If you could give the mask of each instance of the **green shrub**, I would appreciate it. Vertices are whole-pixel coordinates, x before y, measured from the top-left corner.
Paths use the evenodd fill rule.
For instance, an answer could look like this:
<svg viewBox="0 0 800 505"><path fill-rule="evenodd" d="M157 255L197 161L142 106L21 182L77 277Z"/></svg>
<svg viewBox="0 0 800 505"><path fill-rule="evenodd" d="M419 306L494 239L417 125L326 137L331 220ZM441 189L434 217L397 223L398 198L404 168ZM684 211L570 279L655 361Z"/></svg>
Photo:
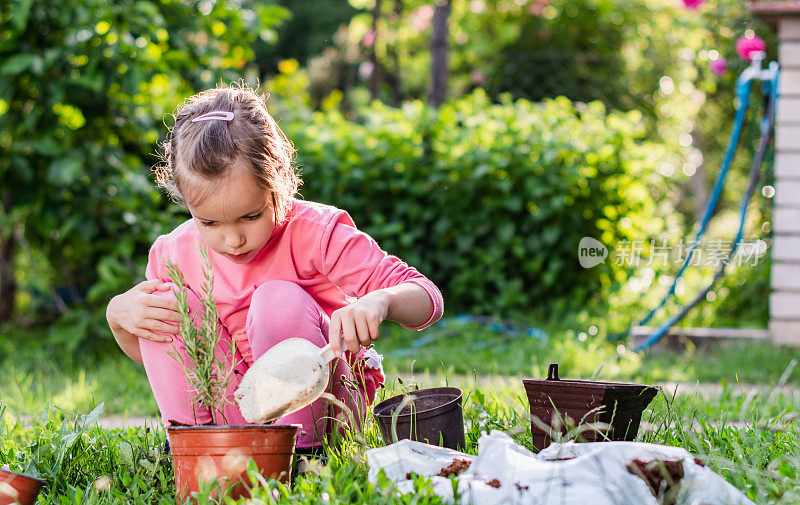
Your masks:
<svg viewBox="0 0 800 505"><path fill-rule="evenodd" d="M62 316L51 332L50 340L67 344L69 351L105 326L102 315L109 297L130 287L143 270L149 244L176 221L176 207L168 205L148 179L165 116L183 98L222 79L237 80L253 57L252 44L262 31L272 28L289 14L282 7L235 1L166 3L140 0L132 4L94 0L67 0L58 3L30 0L0 5L0 180L0 220L2 224L0 266L11 269L15 255L36 258L47 273L42 293L15 298L31 312L42 307L34 296L51 300ZM9 315L8 305L14 303L14 285L4 283L5 292L0 295L0 321ZM37 282L15 272L23 290ZM40 324L51 320L40 311L35 316ZM13 227L15 234L4 233Z"/></svg>
<svg viewBox="0 0 800 505"><path fill-rule="evenodd" d="M376 238L383 248L416 266L440 286L450 309L500 314L551 303L555 297L567 296L580 303L626 273L610 259L596 268L584 269L578 263L578 244L583 236L593 237L608 245L631 237L632 231L663 228L656 215L650 156L660 151L658 145L643 142L640 113L607 113L602 103L576 104L562 97L537 103L505 97L494 105L480 89L436 110L419 101L405 102L401 108L392 108L375 102L359 110L354 120L349 120L336 110L303 114L288 112L281 125L295 143L304 180L303 197L344 207L351 213L357 225Z"/></svg>

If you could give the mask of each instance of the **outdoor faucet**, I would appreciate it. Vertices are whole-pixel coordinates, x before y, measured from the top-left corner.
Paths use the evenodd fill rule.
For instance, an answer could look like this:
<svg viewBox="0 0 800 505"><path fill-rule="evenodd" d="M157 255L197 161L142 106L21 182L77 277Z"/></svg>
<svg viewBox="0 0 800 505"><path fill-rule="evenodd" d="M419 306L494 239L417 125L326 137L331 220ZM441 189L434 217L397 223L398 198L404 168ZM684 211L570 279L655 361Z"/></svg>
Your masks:
<svg viewBox="0 0 800 505"><path fill-rule="evenodd" d="M755 80L764 81L774 81L778 66L776 62L770 62L766 68L762 68L762 62L766 57L766 53L763 51L754 51L750 53L751 59L751 64L742 74L739 79L743 81Z"/></svg>

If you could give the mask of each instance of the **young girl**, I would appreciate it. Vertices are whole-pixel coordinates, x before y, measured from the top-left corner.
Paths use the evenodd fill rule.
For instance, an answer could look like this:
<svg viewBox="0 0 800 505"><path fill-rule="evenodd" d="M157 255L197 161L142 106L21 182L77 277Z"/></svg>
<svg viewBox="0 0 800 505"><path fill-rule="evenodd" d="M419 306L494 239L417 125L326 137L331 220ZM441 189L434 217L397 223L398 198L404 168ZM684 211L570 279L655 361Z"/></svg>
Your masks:
<svg viewBox="0 0 800 505"><path fill-rule="evenodd" d="M395 256L386 254L370 236L358 230L345 210L294 198L300 181L291 164L295 149L267 111L264 99L246 85L209 89L190 98L176 113L174 126L164 144L163 163L156 168L157 183L188 210L192 217L168 234L158 237L150 249L145 281L110 300L107 310L108 323L122 351L144 366L164 423L203 424L212 421L212 413L192 403L192 395L180 362L169 354L174 350L186 356L176 323L181 319L164 262L168 260L179 266L185 275L193 313L201 307L196 294L202 292L204 263L198 246L206 247L213 262L214 290L223 341L233 339L237 350L234 360L241 361L227 394L230 399L242 375L263 353L285 338L302 337L321 347L330 342L339 359L333 361L331 392L359 413L374 399L375 383L383 379L378 359L365 359L364 349L378 338L381 321L390 320L412 329L423 329L442 317L443 296L430 280ZM319 446L328 427L325 400L320 401L276 421L282 424L303 424L297 447L308 450ZM234 402L222 410L227 424L247 424ZM365 363L373 371L354 376L353 363ZM358 384L354 395L346 384Z"/></svg>

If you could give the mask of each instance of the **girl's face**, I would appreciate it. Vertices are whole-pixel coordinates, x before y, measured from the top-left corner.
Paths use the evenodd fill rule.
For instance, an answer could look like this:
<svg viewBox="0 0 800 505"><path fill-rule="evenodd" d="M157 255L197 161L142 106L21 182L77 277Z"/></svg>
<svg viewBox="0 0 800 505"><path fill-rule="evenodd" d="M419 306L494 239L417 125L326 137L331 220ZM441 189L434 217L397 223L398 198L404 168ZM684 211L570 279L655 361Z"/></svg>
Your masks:
<svg viewBox="0 0 800 505"><path fill-rule="evenodd" d="M218 180L204 180L198 177L190 181L194 195L203 195L195 204L187 202L191 214L203 240L211 249L235 263L243 264L251 261L267 242L275 225L275 216L272 204L271 192L267 189L261 188L246 170L236 165L225 177Z"/></svg>

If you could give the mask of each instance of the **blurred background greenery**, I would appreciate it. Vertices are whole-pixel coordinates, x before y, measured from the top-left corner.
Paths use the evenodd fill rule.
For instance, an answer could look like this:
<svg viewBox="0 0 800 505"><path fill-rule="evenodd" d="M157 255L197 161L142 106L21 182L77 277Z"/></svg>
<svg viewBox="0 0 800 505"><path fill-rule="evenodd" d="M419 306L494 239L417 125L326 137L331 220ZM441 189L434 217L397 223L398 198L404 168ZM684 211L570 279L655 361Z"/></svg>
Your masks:
<svg viewBox="0 0 800 505"><path fill-rule="evenodd" d="M561 334L574 321L601 317L603 331L622 331L656 303L678 266L674 258L664 262L650 246L658 240L674 246L688 236L706 201L732 123L734 80L746 64L735 55L734 41L750 29L765 39L772 60L776 49L769 31L750 16L742 0L709 0L695 11L673 0L454 0L438 4L422 0L280 1L226 0L109 2L98 0L14 0L0 4L0 354L7 360L21 347L50 349L65 355L98 356L116 347L103 317L107 301L143 278L149 244L188 216L155 188L150 170L177 103L199 90L242 79L270 94L269 109L297 148L303 197L342 207L387 250L419 268L443 289L447 314L472 313L511 318ZM691 313L687 325L766 326L769 258L733 269L707 302ZM710 239L732 240L737 208L754 147L755 128L748 129L734 164L730 182L709 232ZM578 242L589 235L610 247L640 240L644 250L639 264L611 260L588 270L578 265ZM448 77L444 102L432 100L432 26L437 9L447 11ZM751 205L745 239L770 241L770 204L759 192ZM711 276L710 266L693 269L678 290L679 304ZM722 76L712 72L708 63L724 58L730 67Z"/></svg>

